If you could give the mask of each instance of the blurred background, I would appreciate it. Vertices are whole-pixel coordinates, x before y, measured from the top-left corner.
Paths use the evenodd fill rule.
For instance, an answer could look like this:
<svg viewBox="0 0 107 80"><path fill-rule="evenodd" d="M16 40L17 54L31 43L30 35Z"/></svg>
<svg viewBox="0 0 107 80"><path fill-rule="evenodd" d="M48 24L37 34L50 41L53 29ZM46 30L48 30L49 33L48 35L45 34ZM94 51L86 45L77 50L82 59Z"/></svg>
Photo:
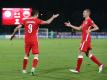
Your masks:
<svg viewBox="0 0 107 80"><path fill-rule="evenodd" d="M87 8L91 9L92 13L91 17L94 21L100 28L100 29L97 33L93 33L93 35L97 35L96 34L107 36L107 19L106 21L107 17L106 0L1 0L0 3L0 35L10 34L14 31L12 30L17 26L13 25L10 26L2 25L2 8L27 8L38 9L42 15L40 15L40 18L44 20L46 20L52 16L52 14L58 13L60 14L59 18L54 20L50 25L41 26L40 28L46 28L42 31L41 29L41 32L49 32L48 35L48 36L50 35L51 36L56 34L56 36L57 37L61 35L61 34L68 35L71 39L72 35L77 35L77 36L81 34L82 33L76 33L75 30L72 29L64 26L64 22L69 20L72 24L79 26L83 20L82 15L82 11ZM61 33L63 32L69 32L67 33ZM48 34L43 34L46 35ZM55 36L52 36L54 37L55 37Z"/></svg>

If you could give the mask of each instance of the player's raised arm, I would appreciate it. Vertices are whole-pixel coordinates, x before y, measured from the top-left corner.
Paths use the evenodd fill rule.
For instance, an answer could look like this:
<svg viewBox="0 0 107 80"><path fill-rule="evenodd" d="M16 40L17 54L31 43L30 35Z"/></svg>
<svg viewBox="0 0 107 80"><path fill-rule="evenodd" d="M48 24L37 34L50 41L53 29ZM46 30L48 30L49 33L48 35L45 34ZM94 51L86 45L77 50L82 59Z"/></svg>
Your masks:
<svg viewBox="0 0 107 80"><path fill-rule="evenodd" d="M73 25L69 22L65 22L64 24L66 24L64 25L72 28L76 30L81 30L81 26L79 27Z"/></svg>
<svg viewBox="0 0 107 80"><path fill-rule="evenodd" d="M13 31L11 38L9 39L12 40L14 38L15 34L22 26L23 25L19 25L14 29L14 33Z"/></svg>
<svg viewBox="0 0 107 80"><path fill-rule="evenodd" d="M50 24L53 20L59 16L59 14L56 14L54 15L50 18L47 20L42 22L44 23L41 24Z"/></svg>

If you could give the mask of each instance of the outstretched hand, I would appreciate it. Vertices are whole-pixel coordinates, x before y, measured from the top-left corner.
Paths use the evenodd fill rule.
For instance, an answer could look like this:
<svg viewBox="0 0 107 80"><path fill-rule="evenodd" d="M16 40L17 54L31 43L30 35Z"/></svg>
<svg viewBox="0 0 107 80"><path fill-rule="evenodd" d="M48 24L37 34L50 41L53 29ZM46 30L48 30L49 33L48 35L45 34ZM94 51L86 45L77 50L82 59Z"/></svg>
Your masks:
<svg viewBox="0 0 107 80"><path fill-rule="evenodd" d="M56 18L60 15L59 14L55 14L54 16L54 13L52 17L55 18Z"/></svg>
<svg viewBox="0 0 107 80"><path fill-rule="evenodd" d="M72 25L70 24L72 23L68 22L63 23L66 25L64 26L70 27Z"/></svg>

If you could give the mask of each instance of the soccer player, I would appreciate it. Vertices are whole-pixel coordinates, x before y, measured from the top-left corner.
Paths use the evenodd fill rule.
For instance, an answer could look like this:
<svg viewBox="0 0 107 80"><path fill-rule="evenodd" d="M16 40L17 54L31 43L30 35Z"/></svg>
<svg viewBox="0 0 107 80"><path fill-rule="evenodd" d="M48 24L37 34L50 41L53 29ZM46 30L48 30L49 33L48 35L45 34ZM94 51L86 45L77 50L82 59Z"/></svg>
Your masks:
<svg viewBox="0 0 107 80"><path fill-rule="evenodd" d="M80 68L83 60L83 55L86 54L86 56L90 58L94 63L98 65L99 69L99 74L101 72L103 68L103 64L95 57L96 56L92 54L91 39L91 32L98 30L99 30L99 28L93 21L90 17L91 12L90 9L85 9L83 12L83 16L85 19L82 24L78 27L73 25L69 22L65 22L65 25L72 28L76 30L82 30L82 40L80 46L80 51L78 56L76 69L70 69L71 72L78 73L80 72Z"/></svg>
<svg viewBox="0 0 107 80"><path fill-rule="evenodd" d="M24 25L25 35L25 54L23 62L23 68L22 72L25 73L27 73L26 69L28 62L29 54L31 49L32 49L32 53L34 56L33 62L32 63L32 67L31 71L32 75L34 74L36 66L37 66L38 60L39 49L38 48L38 30L40 25L50 24L53 20L59 16L59 14L54 15L49 19L45 21L38 18L39 16L39 11L38 10L34 10L33 12L33 16L28 18L24 20L23 19L23 23L19 25L15 28L13 33L10 39L12 40L14 38L15 34L19 29L20 27L21 29L22 25Z"/></svg>

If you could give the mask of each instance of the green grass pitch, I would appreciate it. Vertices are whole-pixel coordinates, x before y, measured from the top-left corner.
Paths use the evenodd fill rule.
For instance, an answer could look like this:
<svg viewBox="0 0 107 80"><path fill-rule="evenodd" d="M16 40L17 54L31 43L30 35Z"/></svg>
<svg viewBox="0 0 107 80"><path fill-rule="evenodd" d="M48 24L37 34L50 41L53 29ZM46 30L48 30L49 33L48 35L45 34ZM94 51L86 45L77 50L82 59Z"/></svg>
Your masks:
<svg viewBox="0 0 107 80"><path fill-rule="evenodd" d="M13 41L5 40L0 40L0 80L107 80L107 39L94 39L92 40L93 52L98 58L105 66L103 72L99 74L98 71L98 66L92 62L91 61L91 60L84 55L84 60L81 68L81 72L80 74L76 74L69 72L70 67L71 68L74 68L76 64L76 60L79 46L80 40L81 39L40 39L39 41L40 45L40 49L39 62L38 66L36 70L36 76L31 76L30 73L31 65L33 57L32 54L29 59L28 69L27 67L28 73L26 74L22 74L21 70L22 66L22 64L24 53L24 41L22 40L16 40L14 39Z"/></svg>

